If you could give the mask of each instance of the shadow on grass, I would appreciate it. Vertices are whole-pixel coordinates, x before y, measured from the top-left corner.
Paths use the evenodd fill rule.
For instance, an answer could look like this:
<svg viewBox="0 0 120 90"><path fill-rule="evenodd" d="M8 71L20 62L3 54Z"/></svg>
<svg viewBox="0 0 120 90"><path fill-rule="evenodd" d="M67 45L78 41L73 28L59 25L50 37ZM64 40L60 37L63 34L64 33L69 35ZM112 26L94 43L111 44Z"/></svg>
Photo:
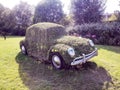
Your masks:
<svg viewBox="0 0 120 90"><path fill-rule="evenodd" d="M35 60L29 57L25 56L20 53L16 56L16 62L19 63L19 73L22 80L25 85L31 90L97 90L108 89L112 83L111 77L109 73L102 67L98 67L96 63L92 62L89 62L83 65L83 68L81 69L75 70L77 69L72 68L68 70L54 70L50 64L45 64Z"/></svg>

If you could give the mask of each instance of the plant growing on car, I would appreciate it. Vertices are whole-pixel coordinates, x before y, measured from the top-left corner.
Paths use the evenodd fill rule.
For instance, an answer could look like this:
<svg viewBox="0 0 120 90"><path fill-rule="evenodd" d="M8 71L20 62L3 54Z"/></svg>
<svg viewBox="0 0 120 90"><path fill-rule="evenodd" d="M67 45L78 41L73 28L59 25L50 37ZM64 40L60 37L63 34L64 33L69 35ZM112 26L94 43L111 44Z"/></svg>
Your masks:
<svg viewBox="0 0 120 90"><path fill-rule="evenodd" d="M20 47L23 54L29 54L27 55L32 56L39 59L39 60L46 61L51 61L52 64L54 68L59 69L65 68L68 65L76 65L84 63L91 58L97 55L97 50L94 45L94 43L90 40L85 38L81 38L73 36L68 36L65 31L65 28L61 25L60 25L53 23L40 23L33 25L28 28L26 33L25 40L22 40L20 43Z"/></svg>

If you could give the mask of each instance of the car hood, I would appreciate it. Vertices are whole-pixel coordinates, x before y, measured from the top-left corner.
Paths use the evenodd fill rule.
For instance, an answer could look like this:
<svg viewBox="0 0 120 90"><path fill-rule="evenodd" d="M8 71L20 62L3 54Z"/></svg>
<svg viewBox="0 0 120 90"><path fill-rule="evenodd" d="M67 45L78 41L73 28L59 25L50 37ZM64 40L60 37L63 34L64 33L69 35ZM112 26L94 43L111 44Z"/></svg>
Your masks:
<svg viewBox="0 0 120 90"><path fill-rule="evenodd" d="M72 36L64 36L56 40L56 43L59 44L63 44L68 45L73 48L74 48L75 52L77 56L84 54L88 54L92 52L94 49L94 47L90 46L89 41L89 39L83 38Z"/></svg>

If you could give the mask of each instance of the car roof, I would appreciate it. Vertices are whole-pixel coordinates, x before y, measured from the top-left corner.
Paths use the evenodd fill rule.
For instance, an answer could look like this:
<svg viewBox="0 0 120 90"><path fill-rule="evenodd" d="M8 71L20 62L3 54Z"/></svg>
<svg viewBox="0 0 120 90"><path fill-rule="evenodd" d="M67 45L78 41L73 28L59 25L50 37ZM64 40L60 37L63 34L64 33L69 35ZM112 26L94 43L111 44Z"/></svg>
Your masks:
<svg viewBox="0 0 120 90"><path fill-rule="evenodd" d="M46 29L59 27L64 28L64 26L54 23L46 22L41 22L43 23L38 23L30 26L28 29L33 28L39 28L41 30L46 30Z"/></svg>

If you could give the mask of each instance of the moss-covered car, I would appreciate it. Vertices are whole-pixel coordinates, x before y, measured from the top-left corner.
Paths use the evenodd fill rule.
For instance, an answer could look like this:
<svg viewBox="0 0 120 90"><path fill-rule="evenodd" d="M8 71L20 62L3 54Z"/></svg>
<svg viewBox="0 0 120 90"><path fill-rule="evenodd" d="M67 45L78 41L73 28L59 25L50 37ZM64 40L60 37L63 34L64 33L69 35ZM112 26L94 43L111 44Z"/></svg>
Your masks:
<svg viewBox="0 0 120 90"><path fill-rule="evenodd" d="M39 23L31 26L26 30L26 34L25 39L20 42L20 44L21 52L28 55L36 58L43 61L51 61L52 64L54 68L59 69L65 68L68 65L73 65L71 66L82 64L86 62L88 60L97 55L97 48L95 48L94 43L90 40L85 38L81 38L73 36L70 36L66 34L65 28L61 25L56 24L52 23Z"/></svg>

